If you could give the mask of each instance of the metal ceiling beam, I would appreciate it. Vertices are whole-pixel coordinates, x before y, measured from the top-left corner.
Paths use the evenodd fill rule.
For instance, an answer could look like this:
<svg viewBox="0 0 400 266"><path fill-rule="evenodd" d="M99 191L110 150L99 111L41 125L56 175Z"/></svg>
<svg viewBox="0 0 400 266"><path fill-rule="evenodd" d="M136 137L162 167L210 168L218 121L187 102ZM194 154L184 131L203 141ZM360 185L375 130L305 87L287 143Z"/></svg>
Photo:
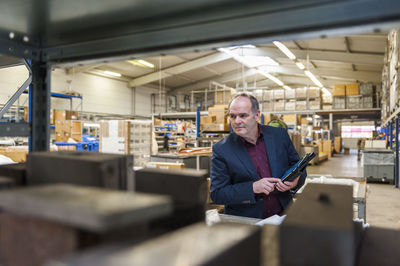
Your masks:
<svg viewBox="0 0 400 266"><path fill-rule="evenodd" d="M319 68L317 69L313 69L312 72L314 75L339 79L343 79L358 80L364 82L380 82L381 76L381 72L363 71L342 70L330 68ZM268 68L268 71L272 73L276 73L290 75L305 75L304 72L296 67L278 66L275 66Z"/></svg>
<svg viewBox="0 0 400 266"><path fill-rule="evenodd" d="M313 82L307 77L284 76L283 76L279 76L279 79L286 84L290 86L292 84L296 84L306 86L315 86ZM341 79L323 79L319 80L322 82L324 86L329 87L331 87L336 84L343 84L351 82L351 80Z"/></svg>
<svg viewBox="0 0 400 266"><path fill-rule="evenodd" d="M296 39L306 39L335 36L341 33L354 34L365 32L371 33L377 30L386 30L392 28L394 24L399 22L400 4L399 0L382 0L314 1L247 1L235 1L228 12L220 6L211 5L203 7L203 12L192 13L181 12L173 16L163 16L164 20L155 17L139 24L126 19L120 26L124 28L125 34L118 34L118 24L111 27L97 27L95 33L93 28L88 29L85 33L93 35L91 39L80 31L78 35L73 32L69 34L77 39L73 41L66 39L56 45L44 48L44 59L54 63L64 63L77 62L85 60L98 60L116 55L153 55L168 52L183 52L195 49L202 49L243 43L256 40L260 43L270 42L277 39L284 41ZM282 20L283 17L291 19Z"/></svg>
<svg viewBox="0 0 400 266"><path fill-rule="evenodd" d="M88 71L96 68L105 64L96 64L94 65L89 65L81 66L66 68L66 73L69 75L76 74Z"/></svg>
<svg viewBox="0 0 400 266"><path fill-rule="evenodd" d="M356 53L340 52L317 50L308 50L290 49L295 56L299 59L303 60L307 60L307 55L309 55L309 59L313 61L337 62L344 63L364 65L370 65L383 66L383 54L379 55L364 53ZM249 55L268 56L274 58L287 58L278 48L270 47L263 47L261 48L244 48L243 54Z"/></svg>
<svg viewBox="0 0 400 266"><path fill-rule="evenodd" d="M160 79L166 78L170 76L176 75L212 64L226 60L231 58L231 56L225 53L218 52L213 54L197 59L184 63L155 72L148 74L132 80L128 84L129 87L134 87L142 85L156 81Z"/></svg>

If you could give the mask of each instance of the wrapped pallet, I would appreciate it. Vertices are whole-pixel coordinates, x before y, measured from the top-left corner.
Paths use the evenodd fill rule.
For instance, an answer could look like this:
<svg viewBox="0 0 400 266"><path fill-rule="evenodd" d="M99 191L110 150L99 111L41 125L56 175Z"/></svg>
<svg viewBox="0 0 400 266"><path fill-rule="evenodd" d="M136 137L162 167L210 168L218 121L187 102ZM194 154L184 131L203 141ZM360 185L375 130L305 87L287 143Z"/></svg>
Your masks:
<svg viewBox="0 0 400 266"><path fill-rule="evenodd" d="M99 151L105 153L130 154L134 156L134 166L144 166L150 161L152 137L152 124L150 120L109 120L109 121L100 121L100 132Z"/></svg>

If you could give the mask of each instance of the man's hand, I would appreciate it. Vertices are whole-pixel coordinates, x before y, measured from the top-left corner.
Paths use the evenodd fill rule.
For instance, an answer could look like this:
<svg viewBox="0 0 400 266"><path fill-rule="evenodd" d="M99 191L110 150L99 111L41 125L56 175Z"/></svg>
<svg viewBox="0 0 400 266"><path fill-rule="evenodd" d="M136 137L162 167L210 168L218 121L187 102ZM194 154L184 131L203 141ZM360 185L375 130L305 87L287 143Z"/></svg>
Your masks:
<svg viewBox="0 0 400 266"><path fill-rule="evenodd" d="M255 194L263 193L267 195L274 191L275 186L280 180L279 178L275 178L272 177L268 178L263 178L253 183L253 190Z"/></svg>
<svg viewBox="0 0 400 266"><path fill-rule="evenodd" d="M292 181L286 181L282 182L279 178L279 180L276 184L276 187L278 191L283 192L287 191L297 186L300 176L297 177L297 178Z"/></svg>

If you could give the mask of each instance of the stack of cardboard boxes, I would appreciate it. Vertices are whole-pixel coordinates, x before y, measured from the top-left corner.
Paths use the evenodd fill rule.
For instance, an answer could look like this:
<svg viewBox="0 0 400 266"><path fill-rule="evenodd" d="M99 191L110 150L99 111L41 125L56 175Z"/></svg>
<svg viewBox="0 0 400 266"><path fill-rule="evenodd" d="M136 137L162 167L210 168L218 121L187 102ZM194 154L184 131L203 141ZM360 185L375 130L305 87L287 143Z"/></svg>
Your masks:
<svg viewBox="0 0 400 266"><path fill-rule="evenodd" d="M82 142L82 122L78 120L78 113L75 111L57 110L53 110L50 114L50 124L55 124L55 128L56 136L55 138L56 142L68 142L71 138L76 142Z"/></svg>
<svg viewBox="0 0 400 266"><path fill-rule="evenodd" d="M134 157L134 166L145 166L150 161L152 133L152 125L151 120L109 120L100 122L100 130L99 151L105 153L128 154L132 154Z"/></svg>
<svg viewBox="0 0 400 266"><path fill-rule="evenodd" d="M201 131L210 132L226 132L230 131L230 125L228 117L228 105L215 105L213 106L208 108L208 116L201 117L200 125L200 129Z"/></svg>
<svg viewBox="0 0 400 266"><path fill-rule="evenodd" d="M369 83L355 83L351 84L340 84L334 85L333 90L333 109L350 109L373 108L373 84Z"/></svg>

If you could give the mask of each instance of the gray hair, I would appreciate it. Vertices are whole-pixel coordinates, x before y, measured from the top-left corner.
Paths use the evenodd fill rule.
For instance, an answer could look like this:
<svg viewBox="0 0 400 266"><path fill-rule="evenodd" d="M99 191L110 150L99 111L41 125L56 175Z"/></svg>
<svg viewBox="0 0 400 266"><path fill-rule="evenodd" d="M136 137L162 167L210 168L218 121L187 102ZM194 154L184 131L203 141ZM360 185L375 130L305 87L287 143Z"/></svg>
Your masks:
<svg viewBox="0 0 400 266"><path fill-rule="evenodd" d="M228 111L230 108L230 106L233 101L234 100L239 97L246 97L250 100L251 104L251 108L253 115L256 115L258 110L259 110L259 105L258 101L255 96L248 92L241 92L233 94L228 106Z"/></svg>

